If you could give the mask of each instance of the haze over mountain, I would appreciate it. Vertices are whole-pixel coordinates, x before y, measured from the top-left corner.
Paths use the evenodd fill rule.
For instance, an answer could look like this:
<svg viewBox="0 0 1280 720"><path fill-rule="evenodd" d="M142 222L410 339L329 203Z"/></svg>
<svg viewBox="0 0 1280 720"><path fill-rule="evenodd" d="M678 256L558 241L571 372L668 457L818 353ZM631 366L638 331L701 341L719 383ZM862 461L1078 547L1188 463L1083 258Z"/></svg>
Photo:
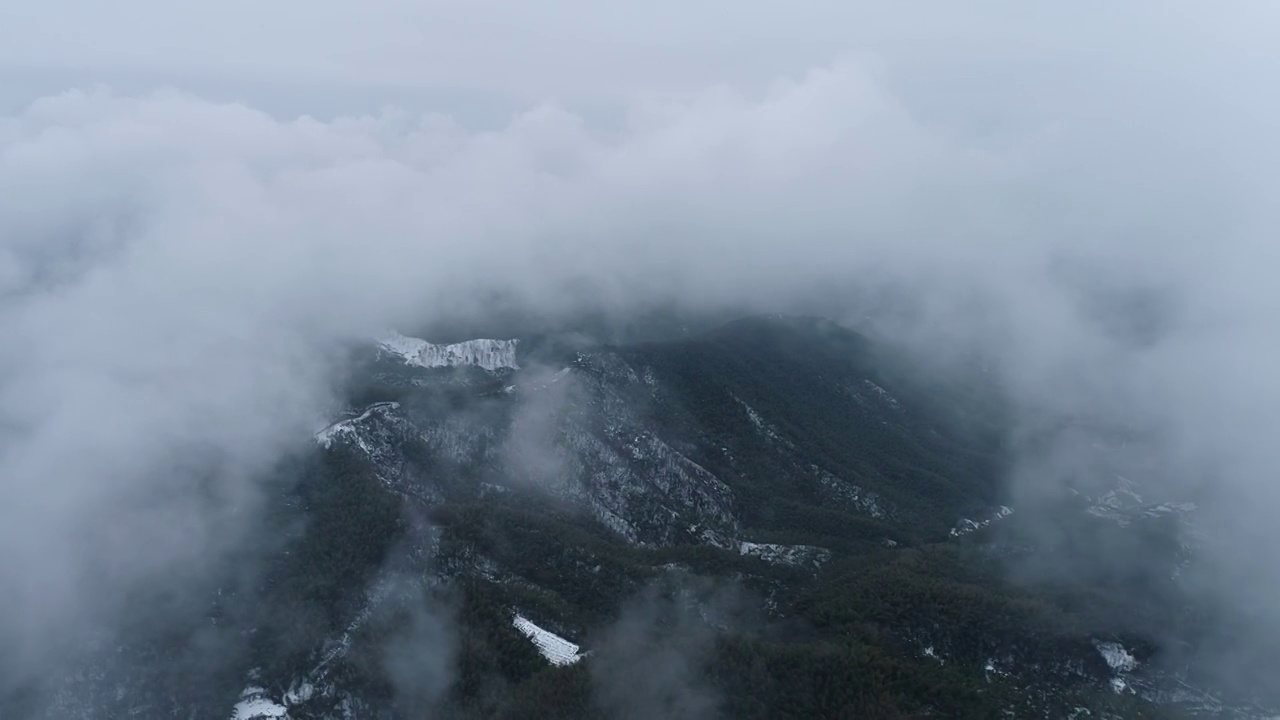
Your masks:
<svg viewBox="0 0 1280 720"><path fill-rule="evenodd" d="M965 7L729 4L469 3L227 3L200 9L133 0L105 9L64 2L19 4L0 20L5 115L0 121L0 577L0 692L34 714L49 708L44 684L122 638L185 633L214 596L243 599L234 621L257 628L264 583L322 495L315 478L358 476L418 510L369 504L410 525L397 546L351 562L405 592L406 640L387 651L386 681L425 708L450 690L417 682L458 610L416 614L427 567L446 584L488 563L560 597L565 627L603 625L593 698L615 710L632 702L613 674L654 657L712 657L715 639L690 630L691 649L617 639L665 613L677 628L697 623L638 589L663 556L614 558L627 588L597 610L494 549L452 575L427 561L429 528L446 528L479 483L548 485L613 456L566 443L614 427L647 427L661 464L618 483L717 539L623 513L597 554L616 541L776 552L834 552L852 578L870 552L839 532L824 533L759 509L793 501L801 514L822 497L755 480L704 456L767 427L798 447L768 455L778 478L800 466L869 475L913 517L884 538L916 550L948 543L960 519L995 530L1004 505L1025 521L989 547L1014 587L1115 585L1145 564L1168 576L1157 540L1051 522L1067 504L1118 526L1196 508L1182 536L1199 559L1179 569L1178 590L1214 619L1173 640L1134 626L1171 665L1183 662L1237 694L1263 694L1280 635L1276 462L1280 419L1277 183L1275 7L1265 3L1088 3L1052 8L997 1ZM380 462L319 471L310 462L365 462L318 449L313 433L351 412L419 436L426 416L403 418L414 392L439 393L469 438L504 427L498 455L455 462L465 492L438 479L397 485ZM431 344L431 372L462 366L463 387L508 396L495 378L517 373L512 405L419 384L390 394L375 345L390 327ZM853 411L830 398L838 375L844 402L962 387L915 409L900 438L864 446L820 434ZM846 345L725 322L776 314L824 317L887 351L858 366ZM690 713L718 702L700 688L653 689L661 714ZM818 378L813 385L740 359L800 344L822 361L778 351L771 364ZM878 606L838 574L819 578L806 613L843 591ZM200 669L240 655L221 637L184 653ZM337 623L367 584L362 576L321 604ZM575 416L576 399L532 389L574 387L608 408ZM759 608L708 589L705 607ZM958 416L984 433L950 436L942 419ZM618 498L559 490L590 508ZM723 402L738 408L747 424L725 426ZM393 462L426 474L429 461L411 456ZM592 381L552 383L566 367ZM897 391L879 374L911 371ZM434 348L475 339L517 343Z"/></svg>

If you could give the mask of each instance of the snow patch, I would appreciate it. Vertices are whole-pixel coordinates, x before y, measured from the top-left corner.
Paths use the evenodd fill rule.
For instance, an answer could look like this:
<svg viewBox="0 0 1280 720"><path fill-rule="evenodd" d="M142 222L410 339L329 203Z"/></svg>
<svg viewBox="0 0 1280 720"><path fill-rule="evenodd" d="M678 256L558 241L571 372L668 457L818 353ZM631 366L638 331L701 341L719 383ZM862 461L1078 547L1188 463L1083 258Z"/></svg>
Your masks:
<svg viewBox="0 0 1280 720"><path fill-rule="evenodd" d="M1111 669L1118 672L1132 672L1139 664L1135 657L1121 645L1115 642L1096 642L1095 646Z"/></svg>
<svg viewBox="0 0 1280 720"><path fill-rule="evenodd" d="M516 614L513 619L513 625L530 639L546 659L554 665L561 666L571 665L583 657L579 652L579 646L557 635L538 626L520 614Z"/></svg>
<svg viewBox="0 0 1280 720"><path fill-rule="evenodd" d="M978 521L962 518L955 527L950 530L950 536L957 537L968 534L985 527L997 520L1007 517L1013 513L1012 509L1006 506L1000 505L988 518Z"/></svg>
<svg viewBox="0 0 1280 720"><path fill-rule="evenodd" d="M270 699L265 689L257 686L249 686L242 692L240 701L234 706L231 716L231 720L272 720L279 719L283 720L288 718L288 712L286 707Z"/></svg>
<svg viewBox="0 0 1280 720"><path fill-rule="evenodd" d="M1095 646L1104 660L1116 675L1110 681L1110 685L1113 691L1118 694L1125 692L1128 688L1128 683L1123 674L1133 671L1139 664L1134 655L1117 642L1101 642L1095 641Z"/></svg>
<svg viewBox="0 0 1280 720"><path fill-rule="evenodd" d="M333 423L316 433L314 437L321 446L327 449L341 436L348 435L368 453L369 449L365 446L356 429L356 425L366 420L375 413L400 408L399 403L393 402L381 402L371 405L356 417L338 421Z"/></svg>
<svg viewBox="0 0 1280 720"><path fill-rule="evenodd" d="M403 359L406 365L433 368L465 366L475 366L491 371L502 369L519 369L516 359L516 348L518 340L477 339L451 344L433 344L420 339L408 337L394 331L390 331L378 341L379 348Z"/></svg>
<svg viewBox="0 0 1280 720"><path fill-rule="evenodd" d="M804 564L810 564L817 567L830 558L830 551L820 547L804 545L789 545L740 542L738 548L741 555L748 555L757 557L771 564L777 564L797 566Z"/></svg>

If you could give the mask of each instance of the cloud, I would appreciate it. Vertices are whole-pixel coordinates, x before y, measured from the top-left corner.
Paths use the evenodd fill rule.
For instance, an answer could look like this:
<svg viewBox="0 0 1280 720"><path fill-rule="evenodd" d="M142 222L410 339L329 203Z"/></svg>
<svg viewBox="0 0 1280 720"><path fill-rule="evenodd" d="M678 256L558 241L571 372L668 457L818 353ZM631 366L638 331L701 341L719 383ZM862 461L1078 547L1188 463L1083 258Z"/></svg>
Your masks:
<svg viewBox="0 0 1280 720"><path fill-rule="evenodd" d="M445 694L455 674L452 666L455 660L456 641L451 625L453 621L451 610L409 580L394 606L381 611L393 616L392 620L380 618L391 634L382 650L382 665L393 691L397 709L408 714L429 714Z"/></svg>
<svg viewBox="0 0 1280 720"><path fill-rule="evenodd" d="M740 589L733 585L719 586L704 579L679 575L648 585L625 603L615 621L603 630L593 647L590 662L594 702L607 716L621 718L714 718L722 716L723 699L706 672L713 661L718 634L728 631L728 620L743 613L744 602Z"/></svg>
<svg viewBox="0 0 1280 720"><path fill-rule="evenodd" d="M575 403L580 392L572 375L544 365L526 363L523 369L521 387L525 394L515 408L500 453L500 462L505 475L515 481L535 487L561 489L568 476L569 461L567 449L559 446L557 440L565 412Z"/></svg>
<svg viewBox="0 0 1280 720"><path fill-rule="evenodd" d="M474 131L443 116L388 112L329 120L289 119L171 91L132 97L94 89L47 97L0 121L0 476L7 500L0 510L0 648L0 668L36 672L49 649L87 629L105 627L129 592L200 571L252 531L260 476L319 421L342 345L383 328L482 312L489 297L555 314L589 304L619 308L674 299L688 306L782 309L837 297L853 286L892 290L915 306L910 336L920 343L973 345L994 356L1002 378L1022 402L1063 412L1100 409L1159 429L1172 466L1213 470L1167 478L1174 490L1208 485L1220 500L1207 509L1222 538L1219 558L1262 557L1280 545L1269 529L1280 491L1271 479L1280 414L1275 324L1280 302L1268 270L1277 266L1275 104L1262 81L1268 62L1247 62L1260 45L1240 17L1223 15L1203 26L1236 33L1237 45L1197 36L1193 23L1155 25L1149 38L1106 44L1098 60L1070 47L1072 37L1105 39L1105 26L1066 33L1035 54L1009 50L1018 24L964 22L962 67L1007 75L976 83L948 68L952 58L901 40L878 62L850 59L769 83L636 99L619 127L601 130L563 106L536 105L499 130ZM1152 298L1158 329L1140 344L1116 330L1116 296ZM1249 566L1255 581L1251 604L1280 588L1280 572ZM1014 495L1039 492L1047 476L1028 472L1015 477ZM1027 19L1038 38L1054 23ZM1125 11L1118 28L1149 16Z"/></svg>

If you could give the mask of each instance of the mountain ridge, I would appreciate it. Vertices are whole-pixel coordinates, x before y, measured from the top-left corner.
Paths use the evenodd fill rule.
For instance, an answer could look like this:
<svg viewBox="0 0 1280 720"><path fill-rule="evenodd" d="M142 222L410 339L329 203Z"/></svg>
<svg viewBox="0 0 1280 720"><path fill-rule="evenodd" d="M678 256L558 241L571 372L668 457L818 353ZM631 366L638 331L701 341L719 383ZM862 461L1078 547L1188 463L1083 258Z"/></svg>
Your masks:
<svg viewBox="0 0 1280 720"><path fill-rule="evenodd" d="M623 717L628 674L653 696L683 698L663 711L676 718L685 706L730 717L895 716L1172 716L1173 707L1210 707L1209 694L1185 693L1170 706L1168 688L1180 681L1160 668L1160 639L1103 589L1010 583L1004 557L1035 556L1037 515L1024 518L1000 492L1006 465L1001 401L984 390L907 364L900 353L824 319L749 317L700 332L618 345L550 334L510 343L516 362L495 362L485 353L437 353L449 362L414 362L428 342L375 343L356 357L346 389L351 409L316 435L314 449L284 476L267 525L288 529L266 561L260 582L218 593L213 635L241 648L221 662L206 706L150 659L182 650L138 648L153 685L129 683L108 703L108 679L71 682L50 713L87 717L90 708L199 707L224 716L236 706L292 718L437 717ZM1104 496L1080 504L1078 515L1123 536L1180 534L1178 516L1117 507ZM572 664L548 660L538 638L558 648L575 646ZM653 672L659 658L688 669L680 679ZM1089 508L1124 514L1125 524Z"/></svg>

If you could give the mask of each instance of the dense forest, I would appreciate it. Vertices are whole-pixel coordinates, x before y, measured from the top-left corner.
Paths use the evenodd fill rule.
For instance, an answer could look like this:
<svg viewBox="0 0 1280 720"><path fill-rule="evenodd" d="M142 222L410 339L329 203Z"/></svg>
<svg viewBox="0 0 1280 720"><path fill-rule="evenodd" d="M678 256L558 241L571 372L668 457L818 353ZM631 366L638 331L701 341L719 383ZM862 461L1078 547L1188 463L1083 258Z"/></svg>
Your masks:
<svg viewBox="0 0 1280 720"><path fill-rule="evenodd" d="M206 596L192 590L185 623L154 634L143 616L103 671L63 680L52 718L81 708L182 717L217 716L236 706L237 718L521 718L754 718L1231 717L1230 707L1211 695L1181 690L1214 681L1178 664L1221 619L1180 592L1176 579L1187 561L1183 520L1169 512L1111 516L1083 493L1060 500L1047 511L1003 508L1010 407L979 373L938 374L857 333L811 318L749 318L704 331L611 345L552 335L522 340L518 369L419 368L378 350L360 349L353 361L346 414L280 465L271 479L261 531ZM517 622L518 618L578 649L553 663Z"/></svg>
<svg viewBox="0 0 1280 720"><path fill-rule="evenodd" d="M365 702L396 708L406 717L784 717L994 717L1009 709L1039 716L1067 706L1125 717L1177 717L1090 681L1107 673L1089 638L1103 630L1100 606L1045 589L1031 590L1009 584L983 538L841 554L818 570L780 566L714 547L639 549L618 544L579 515L531 510L527 499L507 496L485 502L445 503L430 514L442 565L477 550L529 583L517 585L465 576L419 599L423 611L448 617L451 667L440 693L414 705L389 682L379 652L404 629L413 607L388 608L361 632L341 670L343 687L359 689ZM323 638L351 613L352 593L403 539L407 528L393 495L378 487L358 464L332 459L321 465L327 481L308 500L312 520L273 583L273 606L285 610L270 638L273 657L260 656L265 676L290 677L306 670L307 642L281 655L281 637ZM567 668L550 665L511 623L513 608L535 617L553 618L593 652ZM620 648L608 634L637 597L645 604L644 624ZM725 618L720 629L708 629L693 617L701 596ZM682 665L686 673L677 678L661 676L651 665L658 660ZM1097 666L1078 670L1066 658L1087 658ZM760 611L771 592L780 597L771 612ZM1142 637L1125 636L1128 647L1143 648ZM618 673L637 686L618 691ZM1013 651L1019 667L1003 665ZM936 657L919 652L923 643Z"/></svg>
<svg viewBox="0 0 1280 720"><path fill-rule="evenodd" d="M1035 552L1017 517L960 537L950 533L958 517L979 513L999 500L1005 408L992 390L977 383L939 382L855 334L820 321L744 321L693 337L610 349L630 367L644 368L658 390L624 396L664 438L731 487L742 533L755 541L820 547L818 559L784 564L698 541L638 545L624 542L582 508L556 501L539 488L504 481L500 467L450 464L416 442L402 443L399 456L441 492L426 504L377 480L378 465L355 445L334 446L309 467L297 492L307 524L270 579L272 606L285 609L259 648L263 677L294 678L316 662L315 637L332 637L356 613L366 587L393 565L412 577L416 592L382 607L352 638L350 651L326 678L359 695L366 706L388 708L403 717L993 717L997 716L1176 717L1176 711L1115 690L1097 642L1117 642L1142 659L1157 655L1160 627L1188 619L1153 599L1154 570L1124 567L1077 584L1010 578L1017 556ZM367 373L356 388L361 402L395 401L446 415L467 407L503 408L502 383L479 374L441 384L426 403L421 386L403 383L397 374ZM385 651L417 613L434 617L445 666L422 682L435 690L410 697L387 676ZM568 667L548 663L511 621L517 611L583 645L584 658ZM1132 544L1136 533L1158 551L1177 528L1120 529L1099 521L1085 531ZM602 366L577 348L541 344L553 358L587 374ZM859 490L859 497L834 496L827 478L837 476ZM319 700L311 705L318 718L332 708ZM765 437L754 418L768 418ZM312 638L293 645L279 637ZM832 384L847 395L832 399Z"/></svg>

